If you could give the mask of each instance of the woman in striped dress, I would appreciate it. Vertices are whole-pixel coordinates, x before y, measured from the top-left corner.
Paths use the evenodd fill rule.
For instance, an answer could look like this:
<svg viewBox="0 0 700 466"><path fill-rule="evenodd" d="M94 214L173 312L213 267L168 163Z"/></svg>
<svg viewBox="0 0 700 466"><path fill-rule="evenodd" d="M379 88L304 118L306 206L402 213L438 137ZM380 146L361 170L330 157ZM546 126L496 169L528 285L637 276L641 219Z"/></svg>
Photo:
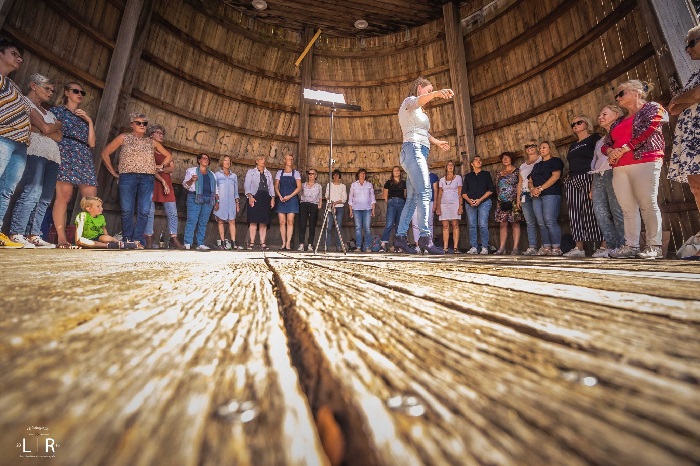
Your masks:
<svg viewBox="0 0 700 466"><path fill-rule="evenodd" d="M593 124L588 117L580 115L574 117L571 121L571 127L578 140L570 145L567 157L569 172L564 184L567 202L571 233L576 244L574 248L563 255L567 257L585 257L584 246L584 241L590 241L603 242L603 237L596 220L591 199L592 177L589 173L592 161L594 157L596 144L601 136L594 132Z"/></svg>

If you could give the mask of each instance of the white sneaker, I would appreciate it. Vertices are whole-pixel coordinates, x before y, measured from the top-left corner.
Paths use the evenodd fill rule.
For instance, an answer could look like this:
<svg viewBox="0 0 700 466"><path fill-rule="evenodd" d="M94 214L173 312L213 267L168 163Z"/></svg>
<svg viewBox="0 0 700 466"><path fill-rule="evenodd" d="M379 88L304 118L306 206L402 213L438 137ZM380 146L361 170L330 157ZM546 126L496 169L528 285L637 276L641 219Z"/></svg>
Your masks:
<svg viewBox="0 0 700 466"><path fill-rule="evenodd" d="M211 249L205 245L198 245L196 249L198 251L208 251Z"/></svg>
<svg viewBox="0 0 700 466"><path fill-rule="evenodd" d="M298 248L297 251L303 252L304 250L305 252L305 248L303 243L301 243Z"/></svg>
<svg viewBox="0 0 700 466"><path fill-rule="evenodd" d="M609 258L609 250L605 248L599 248L593 253L592 257L595 258Z"/></svg>
<svg viewBox="0 0 700 466"><path fill-rule="evenodd" d="M533 256L538 254L538 250L537 249L532 247L528 247L526 251L522 254L528 256Z"/></svg>
<svg viewBox="0 0 700 466"><path fill-rule="evenodd" d="M15 234L10 237L11 241L16 242L14 243L22 244L24 249L32 249L36 248L36 245L31 242L24 237L24 236L19 234Z"/></svg>
<svg viewBox="0 0 700 466"><path fill-rule="evenodd" d="M184 244L184 249L186 250L190 250L191 248L191 244Z"/></svg>
<svg viewBox="0 0 700 466"><path fill-rule="evenodd" d="M563 255L565 257L573 258L576 257L585 257L585 251L582 250L575 247Z"/></svg>
<svg viewBox="0 0 700 466"><path fill-rule="evenodd" d="M542 256L546 256L550 255L551 249L545 248L546 247L541 247L537 252L537 254L535 255Z"/></svg>
<svg viewBox="0 0 700 466"><path fill-rule="evenodd" d="M471 254L473 255L478 254L476 247L471 247L467 252L467 254Z"/></svg>
<svg viewBox="0 0 700 466"><path fill-rule="evenodd" d="M27 240L34 244L37 248L56 248L56 245L45 241L40 237L40 236L36 235L35 236L31 236L27 237Z"/></svg>
<svg viewBox="0 0 700 466"><path fill-rule="evenodd" d="M553 248L549 251L548 255L553 256L562 256L562 250L559 248Z"/></svg>
<svg viewBox="0 0 700 466"><path fill-rule="evenodd" d="M480 255L487 255L489 254L488 247L486 246L484 246L481 248Z"/></svg>
<svg viewBox="0 0 700 466"><path fill-rule="evenodd" d="M639 247L633 247L625 245L618 249L610 252L608 256L615 258L636 258L638 253L640 253Z"/></svg>
<svg viewBox="0 0 700 466"><path fill-rule="evenodd" d="M662 258L662 250L660 246L653 246L647 245L642 251L637 253L636 256L637 258L646 259L651 259Z"/></svg>

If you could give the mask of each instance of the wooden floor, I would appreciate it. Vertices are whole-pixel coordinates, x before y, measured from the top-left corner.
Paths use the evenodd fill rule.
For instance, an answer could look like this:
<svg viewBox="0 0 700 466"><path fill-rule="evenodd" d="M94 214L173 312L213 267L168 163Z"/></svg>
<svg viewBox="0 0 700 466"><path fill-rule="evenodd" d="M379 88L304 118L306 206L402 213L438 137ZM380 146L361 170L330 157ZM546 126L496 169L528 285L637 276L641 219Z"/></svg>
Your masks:
<svg viewBox="0 0 700 466"><path fill-rule="evenodd" d="M457 256L438 258L372 254L328 255L233 252L3 250L0 315L0 465L313 465L318 464L375 465L687 465L700 463L700 266L683 261L570 260L559 258ZM61 446L45 453L46 438Z"/></svg>

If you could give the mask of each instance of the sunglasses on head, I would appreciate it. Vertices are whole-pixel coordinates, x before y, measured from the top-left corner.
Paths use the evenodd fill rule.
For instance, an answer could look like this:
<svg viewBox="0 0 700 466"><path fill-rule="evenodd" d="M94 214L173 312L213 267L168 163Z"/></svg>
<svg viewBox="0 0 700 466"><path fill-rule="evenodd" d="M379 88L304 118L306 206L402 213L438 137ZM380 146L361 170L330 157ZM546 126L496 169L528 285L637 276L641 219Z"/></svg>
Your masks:
<svg viewBox="0 0 700 466"><path fill-rule="evenodd" d="M135 121L131 122L139 126L146 127L149 125L148 121Z"/></svg>
<svg viewBox="0 0 700 466"><path fill-rule="evenodd" d="M573 128L577 125L580 125L586 123L586 122L582 120L579 120L571 123L571 127Z"/></svg>
<svg viewBox="0 0 700 466"><path fill-rule="evenodd" d="M529 145L525 145L524 147L526 150L532 148L537 148L537 145L535 144L527 144Z"/></svg>
<svg viewBox="0 0 700 466"><path fill-rule="evenodd" d="M86 92L83 90L72 88L71 87L70 91L75 94L79 94L83 96L86 96Z"/></svg>
<svg viewBox="0 0 700 466"><path fill-rule="evenodd" d="M700 39L700 38L695 38L688 41L685 48L691 48L695 47L695 46Z"/></svg>

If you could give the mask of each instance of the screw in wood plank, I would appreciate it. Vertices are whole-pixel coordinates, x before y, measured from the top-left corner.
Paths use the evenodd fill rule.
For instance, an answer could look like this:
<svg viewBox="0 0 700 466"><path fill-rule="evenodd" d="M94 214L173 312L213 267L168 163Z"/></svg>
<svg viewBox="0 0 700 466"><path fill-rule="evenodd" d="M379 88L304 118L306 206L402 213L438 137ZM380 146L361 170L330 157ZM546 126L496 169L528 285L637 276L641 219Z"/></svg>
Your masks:
<svg viewBox="0 0 700 466"><path fill-rule="evenodd" d="M245 423L249 422L255 418L257 411L255 403L251 401L244 401L240 402L233 400L226 404L220 406L216 411L216 416L222 420L228 422L238 422Z"/></svg>

